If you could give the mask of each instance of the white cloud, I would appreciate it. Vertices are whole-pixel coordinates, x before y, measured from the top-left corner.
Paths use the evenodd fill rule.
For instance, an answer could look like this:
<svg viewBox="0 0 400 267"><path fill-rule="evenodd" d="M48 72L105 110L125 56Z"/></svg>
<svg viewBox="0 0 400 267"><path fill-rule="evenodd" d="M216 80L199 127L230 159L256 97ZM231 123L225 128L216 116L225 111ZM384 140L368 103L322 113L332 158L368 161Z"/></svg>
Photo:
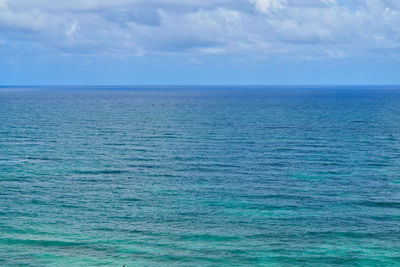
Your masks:
<svg viewBox="0 0 400 267"><path fill-rule="evenodd" d="M129 54L134 55L144 55L154 53L163 53L184 54L191 58L201 55L260 56L279 54L294 58L300 54L318 58L322 55L334 58L350 57L376 50L395 49L400 46L400 2L395 0L372 0L347 2L331 0L249 0L245 1L225 0L118 0L111 1L97 0L79 0L61 1L39 0L0 0L0 38L8 43L15 41L32 42L41 47L47 47L62 53L105 54L117 56Z"/></svg>
<svg viewBox="0 0 400 267"><path fill-rule="evenodd" d="M66 34L68 38L73 38L75 34L79 28L78 24L75 20L75 22L71 23L65 32L65 34Z"/></svg>
<svg viewBox="0 0 400 267"><path fill-rule="evenodd" d="M272 10L280 9L283 8L286 3L286 1L284 0L250 0L250 2L255 4L256 8L260 11L264 13L267 13L271 11Z"/></svg>

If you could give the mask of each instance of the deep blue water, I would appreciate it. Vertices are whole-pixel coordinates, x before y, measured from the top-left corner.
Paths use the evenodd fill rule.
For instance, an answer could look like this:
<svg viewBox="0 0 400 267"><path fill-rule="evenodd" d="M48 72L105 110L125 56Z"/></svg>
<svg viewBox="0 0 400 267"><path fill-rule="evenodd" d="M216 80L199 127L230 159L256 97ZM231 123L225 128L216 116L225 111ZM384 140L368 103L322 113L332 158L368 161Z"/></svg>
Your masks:
<svg viewBox="0 0 400 267"><path fill-rule="evenodd" d="M176 266L400 266L400 87L349 87L345 88L319 87L231 87L73 88L4 88L0 89L0 266Z"/></svg>

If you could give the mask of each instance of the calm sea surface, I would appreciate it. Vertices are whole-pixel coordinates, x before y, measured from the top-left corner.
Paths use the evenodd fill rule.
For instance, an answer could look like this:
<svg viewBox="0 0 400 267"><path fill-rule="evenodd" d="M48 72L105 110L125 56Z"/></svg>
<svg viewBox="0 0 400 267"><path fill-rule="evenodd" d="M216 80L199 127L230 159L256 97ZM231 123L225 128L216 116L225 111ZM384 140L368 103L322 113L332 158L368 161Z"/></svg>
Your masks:
<svg viewBox="0 0 400 267"><path fill-rule="evenodd" d="M400 88L306 88L243 87L83 88L0 88L0 266L178 266L343 266L400 266Z"/></svg>

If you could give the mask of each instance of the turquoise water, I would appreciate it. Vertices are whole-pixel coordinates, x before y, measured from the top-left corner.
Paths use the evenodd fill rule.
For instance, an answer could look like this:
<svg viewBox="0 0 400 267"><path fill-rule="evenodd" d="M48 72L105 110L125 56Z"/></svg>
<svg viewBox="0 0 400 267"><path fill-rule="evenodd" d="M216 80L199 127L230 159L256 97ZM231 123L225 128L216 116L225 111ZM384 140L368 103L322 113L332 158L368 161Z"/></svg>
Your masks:
<svg viewBox="0 0 400 267"><path fill-rule="evenodd" d="M400 90L388 88L294 88L229 87L129 88L75 88L0 88L0 266L187 266L400 266Z"/></svg>

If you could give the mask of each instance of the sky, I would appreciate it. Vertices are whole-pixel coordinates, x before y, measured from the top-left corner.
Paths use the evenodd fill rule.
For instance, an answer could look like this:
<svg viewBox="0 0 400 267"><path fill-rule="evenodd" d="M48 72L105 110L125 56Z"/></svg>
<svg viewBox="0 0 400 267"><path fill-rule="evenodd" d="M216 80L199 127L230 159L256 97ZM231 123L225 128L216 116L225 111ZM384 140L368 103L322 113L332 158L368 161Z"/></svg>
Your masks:
<svg viewBox="0 0 400 267"><path fill-rule="evenodd" d="M239 85L244 84L286 85L307 84L313 85L346 84L400 84L400 0L395 0L0 0L0 85L128 85L225 84Z"/></svg>

